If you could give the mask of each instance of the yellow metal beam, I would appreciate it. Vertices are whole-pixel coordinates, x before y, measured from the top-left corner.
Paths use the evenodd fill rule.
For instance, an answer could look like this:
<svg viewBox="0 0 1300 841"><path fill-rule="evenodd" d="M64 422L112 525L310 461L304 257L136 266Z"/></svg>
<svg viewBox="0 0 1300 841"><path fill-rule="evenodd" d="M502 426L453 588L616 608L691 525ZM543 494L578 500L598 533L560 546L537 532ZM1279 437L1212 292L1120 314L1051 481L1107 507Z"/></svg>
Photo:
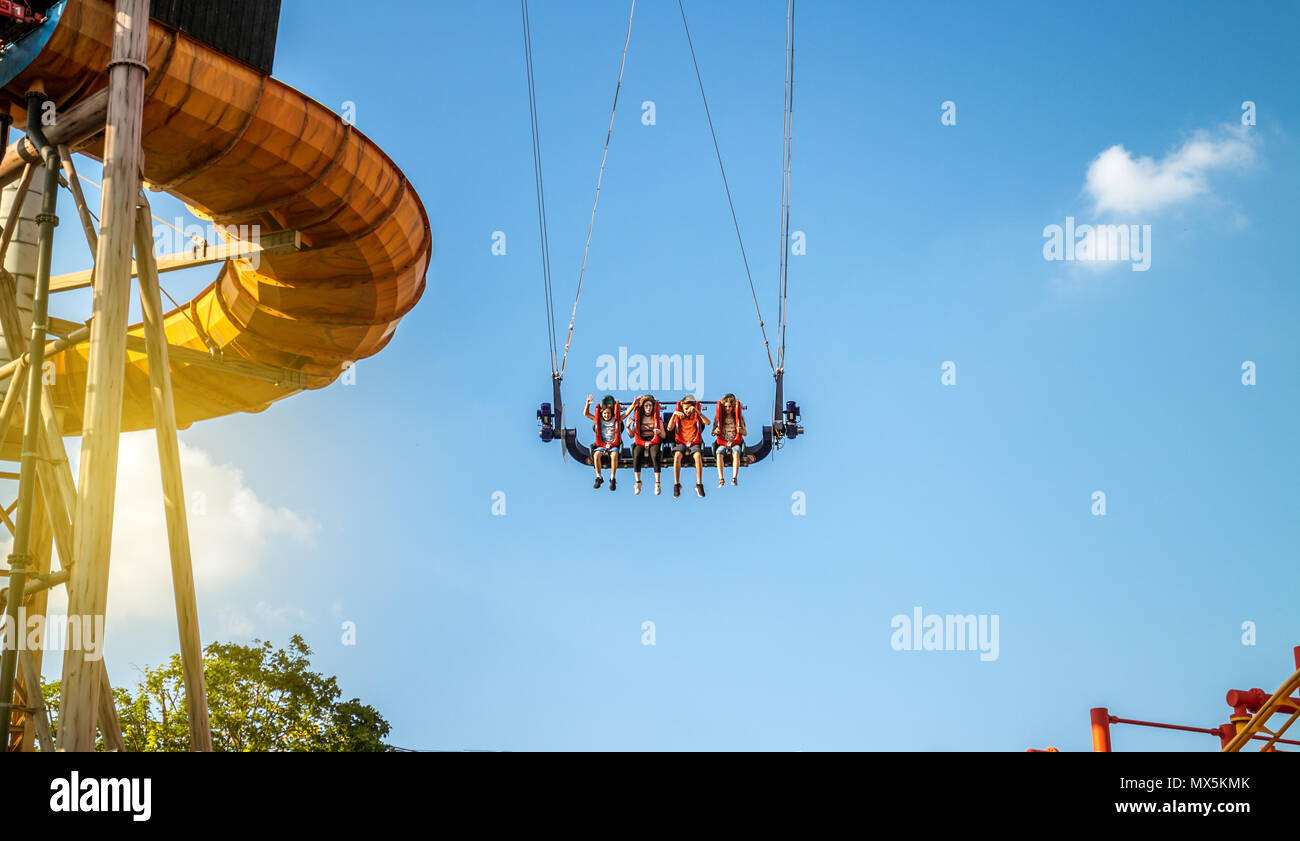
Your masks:
<svg viewBox="0 0 1300 841"><path fill-rule="evenodd" d="M263 254L278 254L302 250L301 234L297 231L276 231L260 235L256 241L234 241L218 245L205 244L186 251L157 258L157 266L159 273L236 260L251 260ZM92 269L52 277L50 283L50 291L55 292L89 287L93 284L94 273ZM131 265L131 277L138 277L138 265L133 261Z"/></svg>

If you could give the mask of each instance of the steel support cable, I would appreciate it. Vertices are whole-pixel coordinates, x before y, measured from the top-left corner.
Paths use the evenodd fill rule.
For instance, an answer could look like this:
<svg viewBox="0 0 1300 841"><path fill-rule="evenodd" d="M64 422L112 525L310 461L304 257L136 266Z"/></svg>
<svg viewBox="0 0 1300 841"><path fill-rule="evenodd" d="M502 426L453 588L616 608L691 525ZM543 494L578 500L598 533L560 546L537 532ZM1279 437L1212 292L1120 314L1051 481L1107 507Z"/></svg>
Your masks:
<svg viewBox="0 0 1300 841"><path fill-rule="evenodd" d="M762 336L770 367L775 375L777 367L774 363L763 320L742 237L720 150L698 64L692 41L682 0L678 0L679 7L688 44L716 154L745 269L754 302Z"/></svg>
<svg viewBox="0 0 1300 841"><path fill-rule="evenodd" d="M780 264L777 371L784 371L785 341L787 318L788 277L790 248L789 236L791 147L792 138L793 86L793 12L794 0L788 0L787 9L786 66L784 122L784 140L782 186L781 257Z"/></svg>
<svg viewBox="0 0 1300 841"><path fill-rule="evenodd" d="M542 167L537 111L529 13L527 0L521 0L521 9L530 111L530 121L533 150L543 280L544 287L551 372L553 377L557 372L558 354L554 315L554 307L549 250L549 239L544 198Z"/></svg>
<svg viewBox="0 0 1300 841"><path fill-rule="evenodd" d="M567 364L567 357L571 343L578 304L580 297L588 256L603 175L610 143L625 64L635 10L636 0L632 0L627 29L610 119L599 171L593 205L576 294L558 376L563 377Z"/></svg>

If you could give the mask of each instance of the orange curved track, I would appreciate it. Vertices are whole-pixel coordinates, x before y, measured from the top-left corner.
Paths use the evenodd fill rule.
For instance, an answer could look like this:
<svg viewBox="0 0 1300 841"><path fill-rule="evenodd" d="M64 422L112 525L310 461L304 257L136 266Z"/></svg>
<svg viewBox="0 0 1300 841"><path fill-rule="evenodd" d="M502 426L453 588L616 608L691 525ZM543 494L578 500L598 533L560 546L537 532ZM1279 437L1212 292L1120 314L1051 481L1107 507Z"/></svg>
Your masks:
<svg viewBox="0 0 1300 841"><path fill-rule="evenodd" d="M297 230L303 234L303 251L263 256L256 272L248 263L226 262L216 281L185 306L166 315L169 343L207 351L200 329L228 356L302 371L309 388L326 387L349 363L379 352L423 293L432 242L424 206L400 170L377 146L327 108L294 89L156 23L150 30L142 141L147 181L226 225L260 225L262 231ZM22 95L38 79L62 111L106 86L114 22L112 0L69 0L48 43L32 63L2 90L20 127L23 123ZM265 382L172 361L177 421L183 428L196 421L242 411L258 412L293 392ZM57 356L54 401L63 409L63 434L81 434L88 347L82 345ZM124 432L153 426L147 364L143 353L128 354L122 422ZM102 134L76 149L95 158L102 155ZM61 198L62 216L73 216L66 198ZM133 325L129 333L143 337L143 326Z"/></svg>

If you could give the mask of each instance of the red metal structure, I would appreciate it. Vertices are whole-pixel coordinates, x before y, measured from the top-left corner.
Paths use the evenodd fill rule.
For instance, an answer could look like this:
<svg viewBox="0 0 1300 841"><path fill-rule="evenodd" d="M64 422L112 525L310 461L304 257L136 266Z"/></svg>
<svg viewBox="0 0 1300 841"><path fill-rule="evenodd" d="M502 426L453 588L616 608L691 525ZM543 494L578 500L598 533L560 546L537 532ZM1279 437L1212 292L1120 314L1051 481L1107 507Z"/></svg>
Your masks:
<svg viewBox="0 0 1300 841"><path fill-rule="evenodd" d="M1252 740L1266 742L1261 751L1274 752L1277 744L1300 745L1300 741L1285 739L1283 735L1300 716L1300 699L1291 695L1300 685L1300 645L1293 650L1297 671L1275 692L1270 694L1259 688L1227 691L1226 701L1232 712L1229 722L1214 728L1206 728L1122 718L1112 715L1107 707L1097 707L1090 710L1093 752L1112 752L1111 725L1122 724L1201 733L1219 737L1222 752L1236 752ZM1269 720L1276 715L1287 715L1287 720L1275 730L1268 728ZM1047 752L1055 752L1056 748L1048 748Z"/></svg>
<svg viewBox="0 0 1300 841"><path fill-rule="evenodd" d="M23 23L32 24L40 23L44 20L44 16L34 13L24 5L8 0L0 0L0 17L9 18Z"/></svg>

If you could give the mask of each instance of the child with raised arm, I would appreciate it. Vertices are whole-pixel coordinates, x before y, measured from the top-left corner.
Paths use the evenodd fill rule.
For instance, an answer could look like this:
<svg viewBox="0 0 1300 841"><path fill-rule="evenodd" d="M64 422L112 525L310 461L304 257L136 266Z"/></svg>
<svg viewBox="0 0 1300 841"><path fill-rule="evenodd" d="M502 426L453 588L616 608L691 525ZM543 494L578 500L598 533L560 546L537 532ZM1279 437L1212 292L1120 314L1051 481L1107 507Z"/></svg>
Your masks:
<svg viewBox="0 0 1300 841"><path fill-rule="evenodd" d="M710 423L699 411L696 399L693 395L687 394L676 404L676 409L670 419L668 429L675 432L674 459L674 497L679 497L681 492L680 473L684 455L692 455L697 476L696 488L698 496L704 497L705 493L702 481L702 463L703 427Z"/></svg>
<svg viewBox="0 0 1300 841"><path fill-rule="evenodd" d="M607 395L602 399L599 415L592 412L593 395L588 395L584 412L585 417L593 420L595 440L590 449L592 462L595 468L596 476L593 488L599 489L603 485L602 462L605 457L609 458L611 471L610 482L610 491L616 490L616 473L619 463L623 425L623 417L620 407L613 396Z"/></svg>

